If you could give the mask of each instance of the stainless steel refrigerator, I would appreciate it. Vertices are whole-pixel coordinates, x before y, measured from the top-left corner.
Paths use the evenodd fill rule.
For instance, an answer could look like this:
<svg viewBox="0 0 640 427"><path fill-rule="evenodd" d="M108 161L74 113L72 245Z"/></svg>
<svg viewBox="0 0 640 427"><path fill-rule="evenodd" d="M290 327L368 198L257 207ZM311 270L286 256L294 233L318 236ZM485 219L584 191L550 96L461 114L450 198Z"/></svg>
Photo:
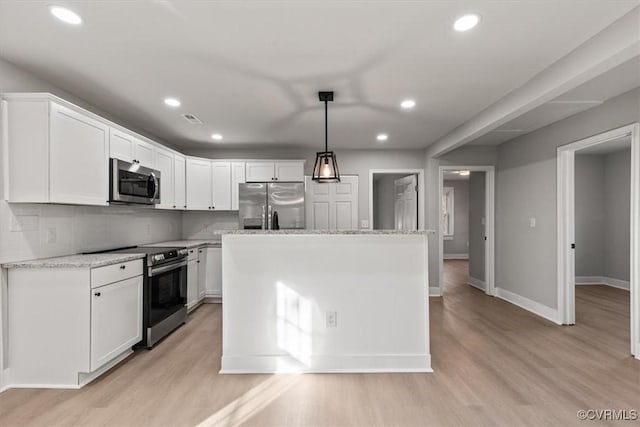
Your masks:
<svg viewBox="0 0 640 427"><path fill-rule="evenodd" d="M271 182L239 183L239 225L241 229L305 229L305 194L304 183L298 182L275 183Z"/></svg>

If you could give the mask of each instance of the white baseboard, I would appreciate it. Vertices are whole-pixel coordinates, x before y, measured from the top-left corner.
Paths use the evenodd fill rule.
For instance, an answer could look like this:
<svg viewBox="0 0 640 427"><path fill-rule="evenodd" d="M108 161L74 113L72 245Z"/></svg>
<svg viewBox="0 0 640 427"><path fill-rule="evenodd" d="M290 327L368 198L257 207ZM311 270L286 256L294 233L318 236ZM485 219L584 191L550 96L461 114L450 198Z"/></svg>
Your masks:
<svg viewBox="0 0 640 427"><path fill-rule="evenodd" d="M485 282L470 276L469 275L467 283L472 286L483 291L485 291L486 287Z"/></svg>
<svg viewBox="0 0 640 427"><path fill-rule="evenodd" d="M442 295L441 288L439 287L429 287L429 297L441 297Z"/></svg>
<svg viewBox="0 0 640 427"><path fill-rule="evenodd" d="M630 282L603 276L577 276L575 279L575 284L580 286L585 285L606 285L612 287L629 291L630 289Z"/></svg>
<svg viewBox="0 0 640 427"><path fill-rule="evenodd" d="M452 253L448 254L443 254L443 258L444 260L459 259L469 259L469 257L468 253Z"/></svg>
<svg viewBox="0 0 640 427"><path fill-rule="evenodd" d="M404 372L432 372L430 354L376 354L374 355L356 355L312 356L309 364L305 365L291 355L261 355L239 356L222 356L220 374L310 373L381 373Z"/></svg>
<svg viewBox="0 0 640 427"><path fill-rule="evenodd" d="M222 303L222 297L220 296L205 296L204 300L202 301L206 304L217 304Z"/></svg>
<svg viewBox="0 0 640 427"><path fill-rule="evenodd" d="M549 307L527 298L501 288L495 287L495 296L520 307L561 326L562 323L559 319L559 315L557 310Z"/></svg>

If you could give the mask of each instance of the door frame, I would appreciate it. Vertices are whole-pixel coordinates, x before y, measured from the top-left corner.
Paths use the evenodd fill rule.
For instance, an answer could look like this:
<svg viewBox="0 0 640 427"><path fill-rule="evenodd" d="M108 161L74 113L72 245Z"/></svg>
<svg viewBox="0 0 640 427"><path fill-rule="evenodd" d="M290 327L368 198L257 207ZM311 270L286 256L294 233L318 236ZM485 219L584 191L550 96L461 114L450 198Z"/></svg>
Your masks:
<svg viewBox="0 0 640 427"><path fill-rule="evenodd" d="M490 165L481 166L461 165L443 165L439 166L438 191L438 228L437 232L439 251L439 281L438 286L440 295L442 295L444 256L444 244L442 236L443 223L440 206L443 194L444 171L467 170L471 172L485 172L485 235L486 239L485 244L485 293L490 296L495 296L495 167Z"/></svg>
<svg viewBox="0 0 640 427"><path fill-rule="evenodd" d="M417 181L418 189L418 198L417 202L418 208L418 230L425 230L425 217L424 213L425 203L425 192L424 169L399 168L401 169L369 169L369 187L368 191L369 203L369 229L372 230L374 226L373 221L373 180L374 174L405 174L409 175L414 174L418 175Z"/></svg>
<svg viewBox="0 0 640 427"><path fill-rule="evenodd" d="M557 303L559 320L562 324L569 325L575 324L575 249L570 248L575 241L575 152L581 149L609 142L622 137L631 136L631 162L630 245L630 353L640 360L640 271L638 260L640 256L640 125L636 123L608 131L561 146L557 148L557 272Z"/></svg>

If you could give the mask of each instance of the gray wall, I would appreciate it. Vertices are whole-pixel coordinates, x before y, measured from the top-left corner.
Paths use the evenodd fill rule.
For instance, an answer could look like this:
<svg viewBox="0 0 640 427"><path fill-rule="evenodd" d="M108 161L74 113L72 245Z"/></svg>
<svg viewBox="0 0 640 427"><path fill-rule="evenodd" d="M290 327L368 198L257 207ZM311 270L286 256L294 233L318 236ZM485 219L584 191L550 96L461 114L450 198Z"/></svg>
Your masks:
<svg viewBox="0 0 640 427"><path fill-rule="evenodd" d="M575 256L575 276L603 276L604 234L604 209L605 205L604 156L600 155L576 154L575 159L575 241L576 245Z"/></svg>
<svg viewBox="0 0 640 427"><path fill-rule="evenodd" d="M604 210L604 215L606 219L604 223L605 249L604 255L603 276L610 278L626 281L630 281L630 177L631 153L630 149L606 155L604 161L604 179L605 183Z"/></svg>
<svg viewBox="0 0 640 427"><path fill-rule="evenodd" d="M454 190L454 235L452 240L443 240L443 252L445 255L450 254L464 254L468 255L469 233L469 180L445 180L442 187L452 187Z"/></svg>
<svg viewBox="0 0 640 427"><path fill-rule="evenodd" d="M395 229L395 180L405 177L408 174L382 174L374 176L373 207L373 221L374 229L381 230L390 230Z"/></svg>
<svg viewBox="0 0 640 427"><path fill-rule="evenodd" d="M552 308L557 308L557 228L556 223L557 147L583 138L638 121L640 117L640 89L636 89L611 99L599 106L568 118L498 146L496 206L496 286ZM537 217L537 228L529 228L530 217Z"/></svg>
<svg viewBox="0 0 640 427"><path fill-rule="evenodd" d="M486 172L471 172L469 179L469 277L484 282L485 278L485 226L484 221L485 217L486 191L485 185L486 181Z"/></svg>

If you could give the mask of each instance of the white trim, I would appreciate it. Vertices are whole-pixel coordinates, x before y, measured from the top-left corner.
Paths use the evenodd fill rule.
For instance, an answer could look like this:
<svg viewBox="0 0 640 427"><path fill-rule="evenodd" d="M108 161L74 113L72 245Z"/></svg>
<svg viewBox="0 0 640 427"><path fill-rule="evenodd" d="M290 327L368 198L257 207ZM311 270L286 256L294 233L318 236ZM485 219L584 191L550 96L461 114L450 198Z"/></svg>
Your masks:
<svg viewBox="0 0 640 427"><path fill-rule="evenodd" d="M631 167L630 226L630 353L640 360L640 268L638 260L640 256L640 127L638 123L634 123L558 147L557 152L557 285L557 295L559 318L563 324L575 324L575 250L570 247L575 241L575 194L575 151L631 135Z"/></svg>
<svg viewBox="0 0 640 427"><path fill-rule="evenodd" d="M548 320L559 325L562 324L558 315L558 311L554 309L527 298L501 288L496 288L495 296L530 312Z"/></svg>
<svg viewBox="0 0 640 427"><path fill-rule="evenodd" d="M467 283L471 286L472 286L480 290L485 291L485 286L486 288L485 282L476 278L469 276L468 279Z"/></svg>
<svg viewBox="0 0 640 427"><path fill-rule="evenodd" d="M405 169L369 169L369 187L368 191L369 203L369 209L368 216L369 224L369 229L374 230L373 217L373 178L374 174L417 174L418 188L418 198L417 202L418 208L418 230L425 230L425 215L424 211L425 205L425 188L424 169L414 169L409 168Z"/></svg>
<svg viewBox="0 0 640 427"><path fill-rule="evenodd" d="M468 253L449 253L447 254L443 254L443 258L444 260L461 259L465 260L469 259L469 257Z"/></svg>
<svg viewBox="0 0 640 427"><path fill-rule="evenodd" d="M389 373L402 372L406 373L415 372L423 373L432 372L430 354L380 354L361 356L363 355L312 356L310 363L310 367L303 364L291 355L285 354L281 355L260 355L222 356L220 374L309 373ZM246 366L252 366L252 369L247 369Z"/></svg>
<svg viewBox="0 0 640 427"><path fill-rule="evenodd" d="M429 297L441 297L442 295L441 287L439 286L435 287L429 287Z"/></svg>
<svg viewBox="0 0 640 427"><path fill-rule="evenodd" d="M608 277L602 276L577 276L575 279L575 286L594 285L604 285L616 288L625 290L630 291L630 281L626 281Z"/></svg>
<svg viewBox="0 0 640 427"><path fill-rule="evenodd" d="M441 203L444 184L444 171L451 170L459 170L463 169L472 172L485 172L485 233L486 237L485 248L485 280L486 286L485 293L491 296L495 295L495 167L487 165L476 165L472 166L468 165L439 165L438 192L438 203ZM442 236L442 216L438 208L438 229L435 234L439 237L438 241L439 249L439 276L440 288L443 281L444 246Z"/></svg>

